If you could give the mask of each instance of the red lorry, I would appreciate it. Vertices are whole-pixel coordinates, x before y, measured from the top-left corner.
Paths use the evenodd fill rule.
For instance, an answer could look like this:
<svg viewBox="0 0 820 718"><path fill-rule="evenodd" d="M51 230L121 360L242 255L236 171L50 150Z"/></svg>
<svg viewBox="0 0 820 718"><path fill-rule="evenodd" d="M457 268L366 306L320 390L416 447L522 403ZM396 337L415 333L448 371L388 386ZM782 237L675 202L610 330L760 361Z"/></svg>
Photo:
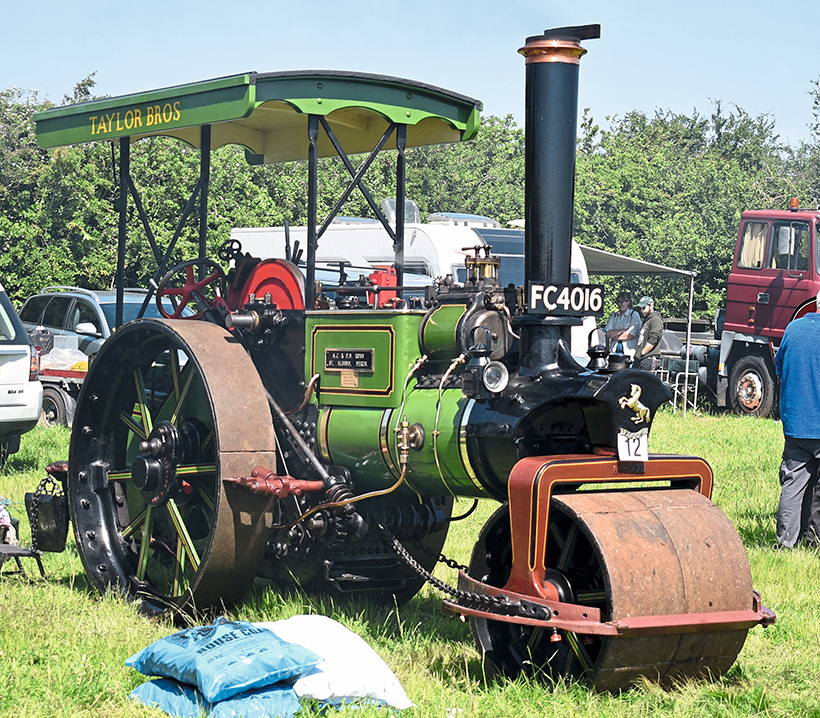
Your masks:
<svg viewBox="0 0 820 718"><path fill-rule="evenodd" d="M788 210L747 211L742 213L733 263L728 280L726 308L718 311L715 324L715 342L695 348L695 356L701 364L700 375L714 392L719 406L724 406L744 415L769 416L777 411L777 381L774 366L774 357L785 328L798 311L813 310L815 297L820 286L820 247L818 243L819 209L800 209L798 199L792 199Z"/></svg>

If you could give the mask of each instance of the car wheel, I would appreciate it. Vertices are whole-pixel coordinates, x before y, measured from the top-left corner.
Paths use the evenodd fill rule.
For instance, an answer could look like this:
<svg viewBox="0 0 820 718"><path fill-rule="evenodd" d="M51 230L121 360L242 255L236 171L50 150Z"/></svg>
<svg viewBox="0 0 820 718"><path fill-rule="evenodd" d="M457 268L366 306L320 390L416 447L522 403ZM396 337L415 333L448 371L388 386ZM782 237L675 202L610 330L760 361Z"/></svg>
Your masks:
<svg viewBox="0 0 820 718"><path fill-rule="evenodd" d="M47 426L66 426L68 422L66 403L61 390L51 387L44 387L43 392L43 400L41 418L41 423Z"/></svg>
<svg viewBox="0 0 820 718"><path fill-rule="evenodd" d="M728 402L736 414L759 417L767 417L772 414L775 404L775 382L767 365L762 357L753 355L740 358L735 364L731 371L728 387Z"/></svg>

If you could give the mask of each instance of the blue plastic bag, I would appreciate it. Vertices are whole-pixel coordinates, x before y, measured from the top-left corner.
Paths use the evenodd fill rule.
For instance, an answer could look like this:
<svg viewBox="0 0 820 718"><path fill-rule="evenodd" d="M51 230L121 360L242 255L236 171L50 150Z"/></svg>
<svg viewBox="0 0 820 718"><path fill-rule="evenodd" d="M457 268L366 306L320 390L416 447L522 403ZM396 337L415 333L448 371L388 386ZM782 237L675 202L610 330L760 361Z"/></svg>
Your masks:
<svg viewBox="0 0 820 718"><path fill-rule="evenodd" d="M212 718L290 718L299 711L300 706L298 696L290 685L280 684L242 693L217 703L209 703L195 687L169 679L163 678L146 682L139 686L130 694L130 698L150 707L157 707L175 718L200 718L204 713Z"/></svg>
<svg viewBox="0 0 820 718"><path fill-rule="evenodd" d="M315 666L322 658L301 645L285 642L268 629L257 627L250 623L219 618L211 625L187 629L157 641L127 659L126 665L133 667L145 675L174 679L197 687L207 702L214 703L251 689L268 686L280 681L301 676Z"/></svg>

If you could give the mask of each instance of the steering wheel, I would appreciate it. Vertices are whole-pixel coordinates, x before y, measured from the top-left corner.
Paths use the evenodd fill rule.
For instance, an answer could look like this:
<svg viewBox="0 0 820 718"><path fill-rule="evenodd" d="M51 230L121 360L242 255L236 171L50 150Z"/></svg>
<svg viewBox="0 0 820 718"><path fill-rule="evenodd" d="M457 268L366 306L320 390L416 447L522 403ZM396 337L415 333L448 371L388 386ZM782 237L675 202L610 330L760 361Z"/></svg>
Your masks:
<svg viewBox="0 0 820 718"><path fill-rule="evenodd" d="M213 261L205 259L194 259L175 265L158 283L156 293L156 305L161 315L166 318L201 319L207 310L227 306L223 297L225 290L225 274L221 267ZM169 313L162 304L165 297L169 297L173 304L175 299L180 300L173 312ZM201 280L196 280L196 268L205 268L210 274ZM196 309L194 314L182 317L182 312L191 303ZM178 283L183 279L177 275L184 273L184 285L173 284L173 279Z"/></svg>

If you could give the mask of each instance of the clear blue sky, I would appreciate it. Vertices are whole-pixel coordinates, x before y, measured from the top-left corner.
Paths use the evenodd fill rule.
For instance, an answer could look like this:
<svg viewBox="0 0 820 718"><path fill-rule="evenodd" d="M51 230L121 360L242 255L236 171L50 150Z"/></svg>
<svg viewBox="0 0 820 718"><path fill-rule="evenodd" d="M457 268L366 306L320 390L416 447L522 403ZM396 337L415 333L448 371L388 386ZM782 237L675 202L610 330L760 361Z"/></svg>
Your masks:
<svg viewBox="0 0 820 718"><path fill-rule="evenodd" d="M2 42L0 46L0 88L18 87L34 90L57 103L78 81L96 70L97 94L119 95L248 71L319 69L355 70L404 77L444 87L483 100L485 114L512 115L523 125L524 62L517 52L527 37L554 26L601 23L602 38L584 43L589 51L581 63L580 101L600 124L608 116L636 109L652 114L658 107L680 113L711 113L713 100L739 105L752 115L771 113L781 138L794 144L809 138L808 124L812 119L811 80L820 77L820 45L813 31L818 5L807 0L713 0L707 1L631 0L389 0L379 3L367 0L222 0L56 1L0 0Z"/></svg>

